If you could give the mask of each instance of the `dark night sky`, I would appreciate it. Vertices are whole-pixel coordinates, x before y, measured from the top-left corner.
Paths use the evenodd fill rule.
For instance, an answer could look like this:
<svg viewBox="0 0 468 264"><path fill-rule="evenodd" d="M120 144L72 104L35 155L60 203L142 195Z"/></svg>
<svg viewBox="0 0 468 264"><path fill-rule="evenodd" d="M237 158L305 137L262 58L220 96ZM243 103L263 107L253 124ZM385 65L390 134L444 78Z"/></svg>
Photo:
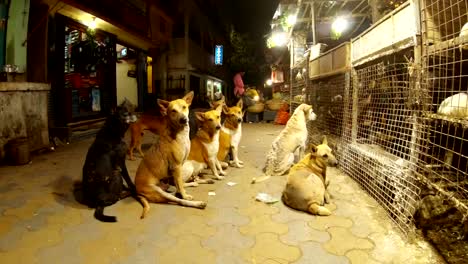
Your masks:
<svg viewBox="0 0 468 264"><path fill-rule="evenodd" d="M270 27L269 25L275 10L280 0L225 0L223 1L215 0L216 4L220 6L221 14L217 14L223 18L220 20L231 20L238 32L247 33L256 40L262 39L264 34L268 33Z"/></svg>
<svg viewBox="0 0 468 264"><path fill-rule="evenodd" d="M279 0L235 0L233 4L233 9L236 13L233 19L234 23L240 32L250 33L252 37L257 38L262 38L270 29L269 25L275 10L278 4Z"/></svg>

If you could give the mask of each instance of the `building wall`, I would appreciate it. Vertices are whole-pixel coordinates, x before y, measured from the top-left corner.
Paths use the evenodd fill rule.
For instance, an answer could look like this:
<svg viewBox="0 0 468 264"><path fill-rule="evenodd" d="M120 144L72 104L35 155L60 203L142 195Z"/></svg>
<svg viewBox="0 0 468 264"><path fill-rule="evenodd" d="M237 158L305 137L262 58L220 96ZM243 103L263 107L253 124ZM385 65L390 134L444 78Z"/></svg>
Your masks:
<svg viewBox="0 0 468 264"><path fill-rule="evenodd" d="M27 39L28 31L29 10L30 0L16 0L14 1L10 1L10 5L9 9L7 27L6 50L6 64L18 65L21 72L22 71L26 71L27 57L27 42L23 47L23 42Z"/></svg>
<svg viewBox="0 0 468 264"><path fill-rule="evenodd" d="M11 140L21 137L28 137L29 148L32 151L48 146L49 142L47 107L47 94L50 88L50 84L15 82L0 82L0 160L4 158L5 154L4 146Z"/></svg>
<svg viewBox="0 0 468 264"><path fill-rule="evenodd" d="M117 96L117 104L120 104L126 97L133 105L138 105L138 97L137 78L127 77L128 70L136 70L136 64L130 64L126 61L122 61L116 65L116 74Z"/></svg>

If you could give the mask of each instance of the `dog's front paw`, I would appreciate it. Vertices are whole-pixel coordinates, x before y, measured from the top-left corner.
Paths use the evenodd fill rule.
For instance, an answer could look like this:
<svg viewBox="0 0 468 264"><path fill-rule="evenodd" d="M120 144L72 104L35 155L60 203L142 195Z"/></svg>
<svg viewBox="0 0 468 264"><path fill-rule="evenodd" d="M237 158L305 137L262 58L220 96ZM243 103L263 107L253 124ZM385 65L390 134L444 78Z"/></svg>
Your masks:
<svg viewBox="0 0 468 264"><path fill-rule="evenodd" d="M225 176L226 176L226 172L222 170L220 170L219 173L220 175Z"/></svg>
<svg viewBox="0 0 468 264"><path fill-rule="evenodd" d="M234 167L238 168L242 168L245 166L240 163L234 163L234 165L233 163Z"/></svg>
<svg viewBox="0 0 468 264"><path fill-rule="evenodd" d="M244 162L240 160L239 160L236 162L242 165L244 165Z"/></svg>
<svg viewBox="0 0 468 264"><path fill-rule="evenodd" d="M218 180L222 180L226 177L223 176L215 175L215 179Z"/></svg>
<svg viewBox="0 0 468 264"><path fill-rule="evenodd" d="M207 205L207 203L202 201L197 201L199 202L195 202L194 206L195 208L204 209Z"/></svg>

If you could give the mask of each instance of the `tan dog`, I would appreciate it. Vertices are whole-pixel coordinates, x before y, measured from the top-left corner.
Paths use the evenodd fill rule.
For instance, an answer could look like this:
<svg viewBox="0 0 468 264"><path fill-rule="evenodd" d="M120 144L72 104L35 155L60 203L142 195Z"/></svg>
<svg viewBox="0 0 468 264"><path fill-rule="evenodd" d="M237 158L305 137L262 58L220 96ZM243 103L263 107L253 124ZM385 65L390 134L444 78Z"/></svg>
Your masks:
<svg viewBox="0 0 468 264"><path fill-rule="evenodd" d="M243 161L239 160L238 155L238 149L239 145L242 135L242 129L243 111L242 113L243 102L241 98L236 105L231 107L223 106L223 112L226 117L221 129L219 142L220 142L219 152L217 156L223 167L227 167L227 163L224 162L229 152L232 150L233 160L230 165L239 168L243 167Z"/></svg>
<svg viewBox="0 0 468 264"><path fill-rule="evenodd" d="M182 166L187 158L190 151L189 126L188 119L189 107L193 99L194 93L190 92L182 98L170 102L162 100L157 100L164 118L162 120L163 129L161 132L159 142L153 145L151 149L148 151L138 167L135 178L135 184L138 195L143 205L143 212L141 218L144 218L150 209L149 202L158 203L167 203L172 202L180 205L199 208L205 208L207 203L200 201L189 201L193 198L185 192L182 174ZM180 199L171 194L164 191L160 185L162 180L173 176L176 187L183 199Z"/></svg>
<svg viewBox="0 0 468 264"><path fill-rule="evenodd" d="M192 139L190 153L188 157L188 161L193 161L200 164L206 164L211 170L216 180L221 180L225 174L217 157L219 149L219 138L221 126L221 112L223 105L219 105L215 110L208 111L204 113L200 112L195 113L200 126L195 138Z"/></svg>
<svg viewBox="0 0 468 264"><path fill-rule="evenodd" d="M329 202L330 197L326 189L329 183L328 179L326 177L326 172L327 166L337 166L337 161L332 152L332 150L327 144L326 136L321 144L313 148L312 153L307 154L302 160L291 168L287 177L287 183L284 191L282 197L284 204L292 208L310 213L316 215L328 216L332 213L322 205Z"/></svg>
<svg viewBox="0 0 468 264"><path fill-rule="evenodd" d="M308 136L307 122L316 119L316 115L313 111L312 106L307 104L302 104L296 108L296 109L284 128L272 143L271 148L268 154L264 170L265 176L258 179L254 178L252 179L252 183L256 183L264 181L273 176L280 176L285 174L290 169L294 162L294 154L298 149L299 153L299 159L302 159L305 149Z"/></svg>
<svg viewBox="0 0 468 264"><path fill-rule="evenodd" d="M163 124L162 126L164 117L160 116L157 116L145 113L134 123L129 127L131 134L131 141L128 153L130 160L135 160L133 153L134 149L136 148L142 158L145 157L141 148L142 140L144 133L144 131L148 130L156 135L160 135L162 130L164 129ZM220 100L209 103L212 109L219 105L223 105L225 102L225 97L223 96ZM198 128L195 123L190 120L189 121L191 133L195 134L197 132ZM195 118L190 115L192 112L190 110L189 114L190 118Z"/></svg>

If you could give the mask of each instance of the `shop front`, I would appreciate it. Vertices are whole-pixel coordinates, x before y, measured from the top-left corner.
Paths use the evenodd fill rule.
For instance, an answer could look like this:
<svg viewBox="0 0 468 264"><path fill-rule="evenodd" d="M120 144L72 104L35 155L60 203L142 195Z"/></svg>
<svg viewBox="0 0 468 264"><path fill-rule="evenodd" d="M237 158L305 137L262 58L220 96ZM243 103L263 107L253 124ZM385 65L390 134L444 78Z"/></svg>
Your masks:
<svg viewBox="0 0 468 264"><path fill-rule="evenodd" d="M55 125L59 127L72 127L89 120L96 121L102 120L115 104L116 98L115 84L116 80L116 58L115 54L116 36L90 26L86 26L60 14L55 15L55 43L51 44L55 46L55 54L51 58L54 76L52 84L52 91Z"/></svg>
<svg viewBox="0 0 468 264"><path fill-rule="evenodd" d="M55 45L55 55L49 57L53 77L50 103L53 109L52 118L53 124L52 129L65 131L67 137L73 137L76 131L94 130L100 127L108 113L118 104L127 99L137 107L142 107L143 96L153 87L148 87L148 80L152 75L152 69L147 61L152 58L147 56L147 52L142 49L137 48L122 41L115 35L100 29L89 23L85 25L71 18L61 14L56 14L54 20L55 42L49 44Z"/></svg>

